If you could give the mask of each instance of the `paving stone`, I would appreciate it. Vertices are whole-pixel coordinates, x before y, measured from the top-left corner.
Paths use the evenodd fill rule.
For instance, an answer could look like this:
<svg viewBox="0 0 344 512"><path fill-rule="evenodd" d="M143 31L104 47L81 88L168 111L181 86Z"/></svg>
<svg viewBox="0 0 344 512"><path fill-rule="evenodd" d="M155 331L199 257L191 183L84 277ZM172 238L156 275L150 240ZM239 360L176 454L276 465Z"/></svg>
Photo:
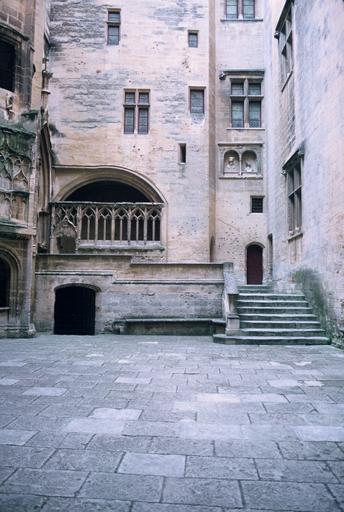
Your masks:
<svg viewBox="0 0 344 512"><path fill-rule="evenodd" d="M116 383L133 384L148 384L151 382L152 378L137 378L131 377L133 378L127 377L118 377L115 381Z"/></svg>
<svg viewBox="0 0 344 512"><path fill-rule="evenodd" d="M64 417L78 417L87 416L93 411L93 407L74 406L70 406L62 404L56 405L50 405L43 410L38 414L41 416Z"/></svg>
<svg viewBox="0 0 344 512"><path fill-rule="evenodd" d="M163 502L180 504L218 506L241 507L242 505L239 487L237 482L225 480L189 478L167 478L163 494Z"/></svg>
<svg viewBox="0 0 344 512"><path fill-rule="evenodd" d="M106 473L91 473L84 485L80 493L80 497L125 500L138 501L159 502L163 485L163 478L157 476L135 475L114 474Z"/></svg>
<svg viewBox="0 0 344 512"><path fill-rule="evenodd" d="M119 451L142 452L144 453L150 451L149 447L152 441L152 437L116 437L108 435L95 435L88 446L88 449L102 450L107 451Z"/></svg>
<svg viewBox="0 0 344 512"><path fill-rule="evenodd" d="M280 449L284 458L288 459L309 460L343 460L344 455L334 442L318 441L320 442L301 442L294 440L296 441L279 442Z"/></svg>
<svg viewBox="0 0 344 512"><path fill-rule="evenodd" d="M49 469L81 471L92 471L115 472L123 454L120 452L114 452L95 450L60 449L58 449L45 465L43 469Z"/></svg>
<svg viewBox="0 0 344 512"><path fill-rule="evenodd" d="M130 502L111 500L97 500L61 498L49 498L46 504L40 512L129 512L130 508Z"/></svg>
<svg viewBox="0 0 344 512"><path fill-rule="evenodd" d="M56 432L38 432L25 443L26 446L40 447L45 448L58 448L67 435L66 433Z"/></svg>
<svg viewBox="0 0 344 512"><path fill-rule="evenodd" d="M200 441L194 440L163 437L154 437L151 444L148 452L156 453L169 454L194 455L212 456L214 449L212 441Z"/></svg>
<svg viewBox="0 0 344 512"><path fill-rule="evenodd" d="M49 432L59 431L69 422L69 418L62 418L42 416L38 416L32 417L27 416L18 418L9 426L13 429Z"/></svg>
<svg viewBox="0 0 344 512"><path fill-rule="evenodd" d="M247 413L233 412L228 411L222 412L201 411L197 413L197 422L202 423L224 423L228 424L237 425L250 424L250 420Z"/></svg>
<svg viewBox="0 0 344 512"><path fill-rule="evenodd" d="M133 507L131 512L222 512L223 509L218 507L199 506L189 505L181 505L161 504L139 503L134 503Z"/></svg>
<svg viewBox="0 0 344 512"><path fill-rule="evenodd" d="M135 420L139 418L143 410L124 409L104 408L96 408L89 417L93 418L118 421L119 420Z"/></svg>
<svg viewBox="0 0 344 512"><path fill-rule="evenodd" d="M180 455L143 454L135 453L126 453L117 471L119 473L146 475L168 476L173 477L180 477L184 476L185 470L185 457Z"/></svg>
<svg viewBox="0 0 344 512"><path fill-rule="evenodd" d="M256 463L260 478L264 480L270 480L296 482L332 483L337 482L337 480L324 462L308 461L280 460L275 459L271 460L263 459L265 460L257 460Z"/></svg>
<svg viewBox="0 0 344 512"><path fill-rule="evenodd" d="M253 460L245 458L205 457L189 456L187 458L185 477L208 478L223 478L231 480L235 480L246 479L244 480L258 479L258 475Z"/></svg>
<svg viewBox="0 0 344 512"><path fill-rule="evenodd" d="M19 469L6 481L1 488L1 492L12 494L30 494L40 495L73 497L75 493L79 490L86 478L88 472L66 471L49 471L37 469Z"/></svg>
<svg viewBox="0 0 344 512"><path fill-rule="evenodd" d="M46 501L46 498L38 496L28 495L4 495L0 494L0 512L40 512L42 509L42 507Z"/></svg>
<svg viewBox="0 0 344 512"><path fill-rule="evenodd" d="M73 433L68 433L63 439L59 445L59 448L81 449L85 449L86 447L89 443L93 436L93 434L85 433L77 433L71 432Z"/></svg>
<svg viewBox="0 0 344 512"><path fill-rule="evenodd" d="M3 386L11 386L19 382L19 380L10 378L8 378L4 377L0 379L0 385Z"/></svg>
<svg viewBox="0 0 344 512"><path fill-rule="evenodd" d="M125 427L123 428L122 433L123 435L140 436L158 436L177 437L179 433L179 424L174 423L160 422L136 421L138 422L127 422Z"/></svg>
<svg viewBox="0 0 344 512"><path fill-rule="evenodd" d="M305 441L330 441L339 442L344 441L344 427L333 427L330 425L326 426L299 426L294 428L296 434L299 439Z"/></svg>
<svg viewBox="0 0 344 512"><path fill-rule="evenodd" d="M215 441L215 454L220 457L230 457L253 458L268 458L279 459L281 456L276 443L272 441L250 441L237 439L235 440L225 442L219 441Z"/></svg>
<svg viewBox="0 0 344 512"><path fill-rule="evenodd" d="M295 483L279 482L242 482L242 486L245 502L248 507L261 509L284 510L290 510L300 512L339 512L339 508L334 499L327 490L324 484Z"/></svg>
<svg viewBox="0 0 344 512"><path fill-rule="evenodd" d="M34 448L23 446L16 446L0 445L0 467L9 466L15 467L34 468L40 468L44 463L52 454L54 450L47 448Z"/></svg>
<svg viewBox="0 0 344 512"><path fill-rule="evenodd" d="M64 393L68 390L64 388L52 387L33 387L24 392L23 395L44 396L60 396L64 394Z"/></svg>
<svg viewBox="0 0 344 512"><path fill-rule="evenodd" d="M332 484L328 486L332 494L335 498L341 507L344 508L344 485L342 484L338 485L334 485Z"/></svg>
<svg viewBox="0 0 344 512"><path fill-rule="evenodd" d="M0 445L23 445L36 433L35 431L15 430L8 429L0 430Z"/></svg>
<svg viewBox="0 0 344 512"><path fill-rule="evenodd" d="M65 425L63 430L66 432L91 433L96 434L121 434L123 430L125 425L125 421L121 420L115 421L111 419L84 418L83 418L78 418L69 422Z"/></svg>
<svg viewBox="0 0 344 512"><path fill-rule="evenodd" d="M12 467L0 467L0 484L5 480L14 472L14 468ZM4 464L1 459L1 466L5 466L5 464ZM7 466L10 466L10 464L7 464Z"/></svg>
<svg viewBox="0 0 344 512"><path fill-rule="evenodd" d="M328 462L328 464L331 470L341 483L344 483L344 460L343 460L339 462Z"/></svg>

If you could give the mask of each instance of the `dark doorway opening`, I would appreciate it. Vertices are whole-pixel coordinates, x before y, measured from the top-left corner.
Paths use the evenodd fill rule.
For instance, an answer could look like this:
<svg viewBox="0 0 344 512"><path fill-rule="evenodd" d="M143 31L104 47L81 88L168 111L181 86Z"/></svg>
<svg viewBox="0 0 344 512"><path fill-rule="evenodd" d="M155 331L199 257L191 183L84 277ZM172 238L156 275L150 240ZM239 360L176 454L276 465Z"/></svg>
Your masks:
<svg viewBox="0 0 344 512"><path fill-rule="evenodd" d="M136 202L151 202L143 193L131 186L124 183L112 181L98 181L100 182L91 183L80 188L67 197L66 201L105 202L113 203L120 202L127 202L131 203Z"/></svg>
<svg viewBox="0 0 344 512"><path fill-rule="evenodd" d="M14 91L15 65L15 51L14 47L10 44L4 41L0 41L0 87L9 91Z"/></svg>
<svg viewBox="0 0 344 512"><path fill-rule="evenodd" d="M56 290L54 318L54 333L62 335L95 335L95 291L89 288L81 286L67 286Z"/></svg>
<svg viewBox="0 0 344 512"><path fill-rule="evenodd" d="M6 261L0 259L0 307L8 307L9 305L10 278L10 268Z"/></svg>
<svg viewBox="0 0 344 512"><path fill-rule="evenodd" d="M247 266L247 284L262 284L263 280L263 249L258 245L253 244L249 246L248 245L247 250L246 260Z"/></svg>

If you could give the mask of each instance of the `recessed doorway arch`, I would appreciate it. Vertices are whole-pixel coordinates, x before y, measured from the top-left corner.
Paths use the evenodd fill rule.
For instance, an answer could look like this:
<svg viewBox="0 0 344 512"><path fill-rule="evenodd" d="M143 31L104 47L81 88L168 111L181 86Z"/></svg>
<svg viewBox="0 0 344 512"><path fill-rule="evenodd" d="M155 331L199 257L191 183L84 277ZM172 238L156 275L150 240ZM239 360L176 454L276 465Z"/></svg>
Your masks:
<svg viewBox="0 0 344 512"><path fill-rule="evenodd" d="M54 334L65 335L95 335L95 319L96 297L96 288L85 285L71 284L55 289L54 324Z"/></svg>
<svg viewBox="0 0 344 512"><path fill-rule="evenodd" d="M263 283L263 247L257 243L253 243L248 245L246 249L246 272L247 284L254 284L259 285Z"/></svg>

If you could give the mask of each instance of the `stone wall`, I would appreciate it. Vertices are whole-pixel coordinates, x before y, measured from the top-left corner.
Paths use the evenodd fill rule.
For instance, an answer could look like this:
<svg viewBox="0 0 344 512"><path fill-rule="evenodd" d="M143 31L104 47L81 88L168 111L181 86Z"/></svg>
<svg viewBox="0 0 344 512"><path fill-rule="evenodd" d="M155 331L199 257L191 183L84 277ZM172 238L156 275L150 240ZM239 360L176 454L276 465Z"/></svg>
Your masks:
<svg viewBox="0 0 344 512"><path fill-rule="evenodd" d="M266 1L267 25L265 44L272 65L267 70L268 94L273 100L268 105L268 135L269 147L267 164L269 168L269 232L273 233L274 255L274 278L280 288L302 287L322 318L323 324L334 339L339 336L339 327L343 326L344 304L343 236L344 212L343 208L344 176L342 171L344 126L342 106L344 98L343 87L344 69L341 49L344 43L343 27L344 13L342 0L305 2L301 0L294 0L294 69L289 86L281 89L278 48L278 42L272 37L283 6L283 1ZM281 174L284 163L301 146L304 151L304 161L302 187L302 231L298 237L288 237L287 196L286 177ZM289 89L294 86L295 122L295 137L290 139L288 120L290 114Z"/></svg>

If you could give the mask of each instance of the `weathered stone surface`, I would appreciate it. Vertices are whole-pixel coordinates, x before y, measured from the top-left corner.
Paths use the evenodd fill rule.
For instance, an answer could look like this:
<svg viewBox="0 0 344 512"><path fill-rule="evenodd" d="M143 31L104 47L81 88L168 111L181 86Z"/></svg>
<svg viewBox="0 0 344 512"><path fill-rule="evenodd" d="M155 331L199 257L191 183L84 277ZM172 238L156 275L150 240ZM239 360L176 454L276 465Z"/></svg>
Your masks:
<svg viewBox="0 0 344 512"><path fill-rule="evenodd" d="M122 460L118 469L118 473L145 475L152 475L172 477L183 477L185 472L185 457L180 455L143 454L130 453L126 453Z"/></svg>

